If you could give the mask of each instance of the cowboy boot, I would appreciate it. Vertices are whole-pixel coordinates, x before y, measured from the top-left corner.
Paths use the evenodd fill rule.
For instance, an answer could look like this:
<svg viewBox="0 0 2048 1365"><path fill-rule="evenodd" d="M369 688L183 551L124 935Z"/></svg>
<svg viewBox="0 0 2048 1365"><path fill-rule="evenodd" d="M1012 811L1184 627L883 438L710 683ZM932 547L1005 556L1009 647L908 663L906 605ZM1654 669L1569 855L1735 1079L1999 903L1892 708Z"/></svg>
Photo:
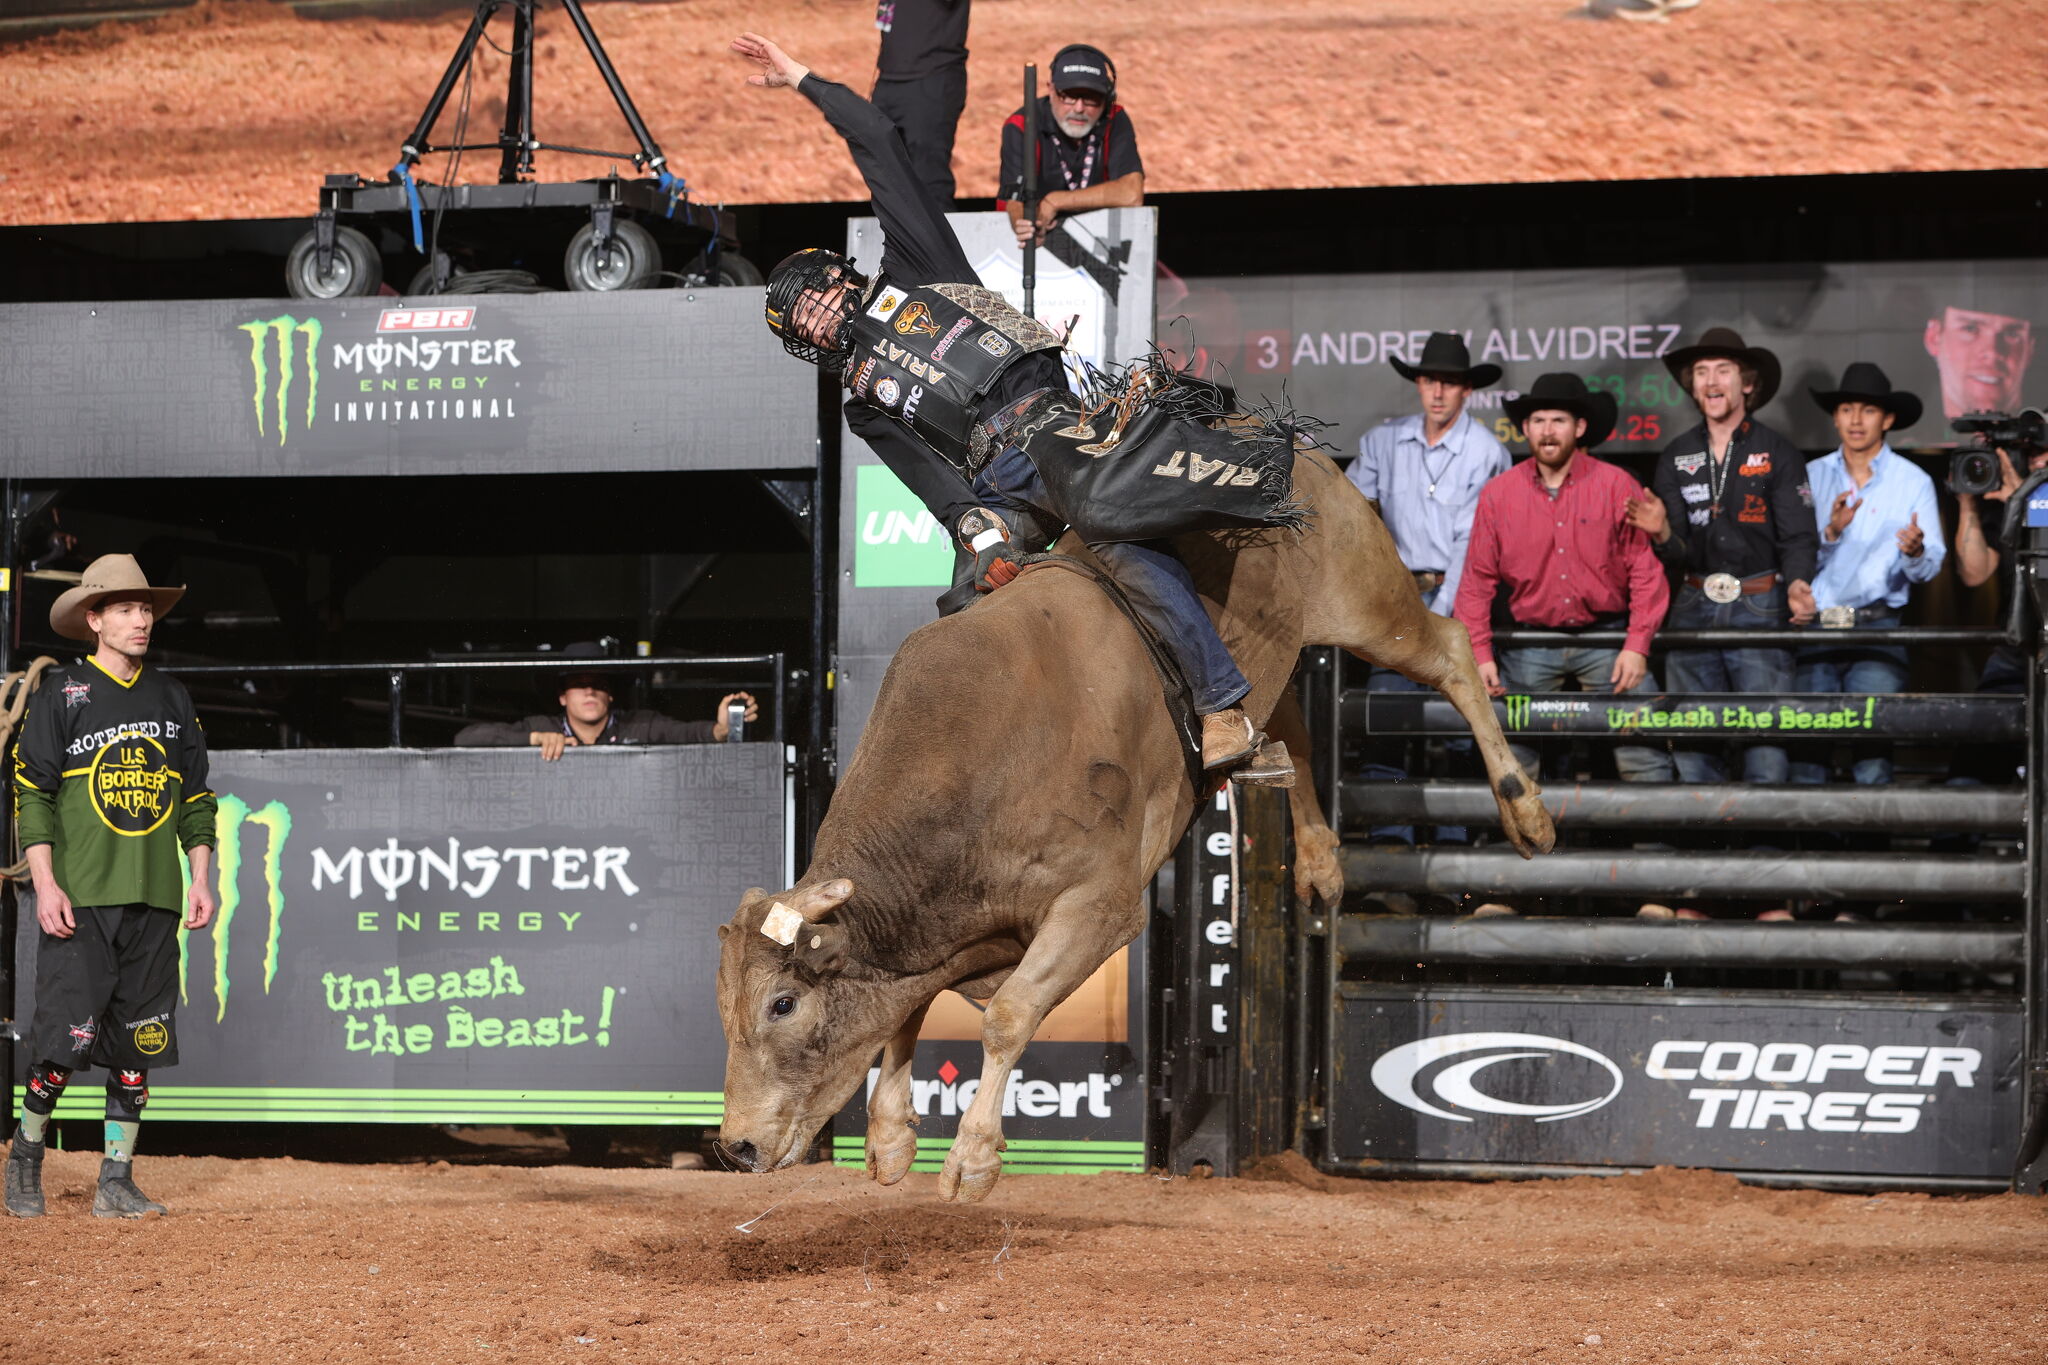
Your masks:
<svg viewBox="0 0 2048 1365"><path fill-rule="evenodd" d="M1205 771L1234 766L1252 756L1264 739L1241 707L1235 706L1202 716L1202 760Z"/></svg>

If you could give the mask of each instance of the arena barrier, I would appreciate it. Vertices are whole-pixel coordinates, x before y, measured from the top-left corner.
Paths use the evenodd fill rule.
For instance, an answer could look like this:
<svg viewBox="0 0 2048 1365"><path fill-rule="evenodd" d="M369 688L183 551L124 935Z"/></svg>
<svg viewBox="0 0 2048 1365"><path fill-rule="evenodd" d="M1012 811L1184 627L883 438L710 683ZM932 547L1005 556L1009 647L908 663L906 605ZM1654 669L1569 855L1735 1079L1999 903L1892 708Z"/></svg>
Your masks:
<svg viewBox="0 0 2048 1365"><path fill-rule="evenodd" d="M730 917L742 887L788 884L794 858L796 765L781 736L783 659L769 656L605 661L607 668L659 670L757 687L764 705L758 742L578 749L546 764L530 749L402 749L406 681L464 670L560 670L560 659L178 669L183 680L371 672L389 684L391 749L215 750L210 781L219 796L219 910L210 928L180 936L179 1064L152 1083L152 1120L716 1126L722 1113L724 1046L715 1004L716 926ZM0 894L13 1020L31 1018L37 940L32 891L8 882ZM97 1118L97 1089L75 1086L57 1111L60 1118ZM32 1059L12 1046L15 1085Z"/></svg>
<svg viewBox="0 0 2048 1365"><path fill-rule="evenodd" d="M1564 739L1591 746L1662 739L1761 741L1884 739L1948 749L1961 744L2005 745L2026 780L2017 786L1769 787L1550 781L1543 795L1560 831L1558 851L1527 862L1503 845L1402 848L1361 843L1376 825L1497 825L1492 792L1476 780L1350 781L1358 740L1465 734L1455 710L1433 694L1364 692L1362 665L1311 651L1302 691L1318 733L1318 791L1345 844L1346 913L1296 906L1287 984L1276 998L1240 1002L1249 1015L1293 1005L1287 1055L1294 1140L1326 1170L1381 1176L1498 1177L1613 1172L1664 1164L1723 1168L1759 1182L1825 1186L2040 1190L2043 1184L2041 850L2025 841L2042 816L2041 657L2017 619L2010 631L1902 630L1882 634L1910 646L2025 642L2035 655L2027 695L1773 696L1512 695L1495 703L1509 740ZM1662 921L1632 917L1636 900L1681 904L1697 899L1884 902L1895 909L1877 922ZM1364 898L1394 892L1454 898L1552 897L1541 914L1485 918L1359 912ZM1813 643L1811 632L1666 632L1656 646ZM1884 834L1908 847L1887 853L1804 846ZM1502 642L1545 643L1547 633L1516 632ZM1240 1145L1236 1159L1276 1148Z"/></svg>

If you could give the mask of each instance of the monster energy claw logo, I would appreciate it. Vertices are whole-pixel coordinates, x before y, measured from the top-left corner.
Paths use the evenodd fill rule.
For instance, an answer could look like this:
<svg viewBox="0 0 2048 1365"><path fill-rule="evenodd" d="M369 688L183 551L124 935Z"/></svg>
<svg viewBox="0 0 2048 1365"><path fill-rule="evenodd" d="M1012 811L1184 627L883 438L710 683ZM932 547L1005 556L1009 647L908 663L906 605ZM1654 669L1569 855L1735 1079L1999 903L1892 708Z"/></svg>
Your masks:
<svg viewBox="0 0 2048 1365"><path fill-rule="evenodd" d="M229 947L237 912L241 905L240 876L244 859L241 838L245 826L260 828L268 834L260 864L267 914L267 931L264 938L263 989L268 995L278 969L284 901L282 853L293 824L289 808L275 799L255 811L240 797L224 793L219 795L217 821L219 906L210 931L214 953L213 988L217 1003L216 1022L224 1019L230 993ZM179 930L179 1002L188 1004L187 977L190 931Z"/></svg>
<svg viewBox="0 0 2048 1365"><path fill-rule="evenodd" d="M259 435L268 435L266 412L271 403L272 376L269 355L274 338L276 358L274 417L278 444L285 444L289 432L297 339L303 336L306 383L304 426L310 430L314 417L319 376L318 350L323 328L317 317L301 320L285 315L238 325L250 338L250 359L253 380L252 398Z"/></svg>
<svg viewBox="0 0 2048 1365"><path fill-rule="evenodd" d="M1511 694L1504 698L1507 728L1514 730L1524 730L1529 724L1531 716L1531 696L1524 694Z"/></svg>

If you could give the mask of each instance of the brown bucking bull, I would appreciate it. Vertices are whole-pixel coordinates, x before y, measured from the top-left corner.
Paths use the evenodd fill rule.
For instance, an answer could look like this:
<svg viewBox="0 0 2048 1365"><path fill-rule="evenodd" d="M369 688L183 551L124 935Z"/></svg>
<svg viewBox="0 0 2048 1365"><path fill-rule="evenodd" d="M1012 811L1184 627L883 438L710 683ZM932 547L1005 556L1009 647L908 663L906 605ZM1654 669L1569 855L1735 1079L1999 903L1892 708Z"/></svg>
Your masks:
<svg viewBox="0 0 2048 1365"><path fill-rule="evenodd" d="M788 1166L860 1087L879 1049L881 1072L868 1101L867 1170L885 1186L909 1172L916 1146L910 1066L925 1010L946 989L986 1000L982 1081L941 1171L945 1197L980 1200L1001 1174L1001 1104L1009 1075L1044 1017L1145 926L1144 890L1187 826L1197 797L1157 677L1136 631L1098 586L1079 574L1044 567L908 637L892 661L864 734L818 833L813 861L794 887L775 895L750 889L722 935L718 1001L728 1044L722 1145L755 1171ZM1295 755L1296 889L1334 906L1343 890L1336 845L1307 780L1307 744L1288 685L1303 646L1334 645L1442 691L1472 726L1507 835L1524 857L1550 850L1554 830L1535 786L1510 756L1460 624L1427 611L1374 509L1318 451L1296 457L1295 493L1314 510L1309 530L1186 536L1177 545L1252 691L1242 704ZM1058 549L1086 557L1070 536Z"/></svg>

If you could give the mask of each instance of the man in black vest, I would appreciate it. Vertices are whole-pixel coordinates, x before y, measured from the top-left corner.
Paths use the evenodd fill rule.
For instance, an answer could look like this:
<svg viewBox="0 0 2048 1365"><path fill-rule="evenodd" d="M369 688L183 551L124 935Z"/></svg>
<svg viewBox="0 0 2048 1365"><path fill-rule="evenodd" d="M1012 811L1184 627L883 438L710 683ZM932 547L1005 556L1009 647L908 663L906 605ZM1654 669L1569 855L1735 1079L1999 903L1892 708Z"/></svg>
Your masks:
<svg viewBox="0 0 2048 1365"><path fill-rule="evenodd" d="M841 85L821 79L763 37L745 33L732 48L761 68L748 82L761 88L792 88L813 102L845 140L866 183L884 234L880 275L870 282L842 255L817 248L799 252L777 265L769 278L766 317L788 351L833 373L852 394L844 408L848 423L956 538L961 548L954 586L939 601L942 615L1011 580L1020 555L1046 546L1068 520L1021 447L1056 433L1077 441L1093 437L1065 383L1058 335L983 286L936 203L920 183L900 139L881 111ZM1249 690L1195 592L1191 576L1163 539L1089 537L1089 545L1180 665L1202 720L1202 760L1209 770L1238 766L1253 756L1263 741L1239 703ZM1100 449L1114 446L1122 420Z"/></svg>

